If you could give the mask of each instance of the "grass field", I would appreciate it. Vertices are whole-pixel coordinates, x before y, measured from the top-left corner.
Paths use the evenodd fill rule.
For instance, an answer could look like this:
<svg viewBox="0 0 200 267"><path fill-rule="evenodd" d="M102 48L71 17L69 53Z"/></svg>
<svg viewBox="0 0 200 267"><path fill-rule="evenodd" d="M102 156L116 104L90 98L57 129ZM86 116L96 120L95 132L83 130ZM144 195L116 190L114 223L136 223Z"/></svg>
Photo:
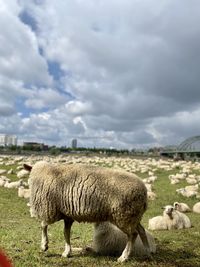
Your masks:
<svg viewBox="0 0 200 267"><path fill-rule="evenodd" d="M85 266L89 267L98 266L149 266L170 267L177 266L184 267L189 266L194 267L200 266L200 214L190 213L188 214L194 226L190 229L165 231L157 231L153 232L157 246L157 253L150 259L134 258L125 263L121 264L116 262L117 258L109 257L85 256L75 252L70 258L66 259L61 257L64 247L63 226L63 222L61 221L49 227L49 250L44 253L40 252L40 224L34 218L30 218L29 212L25 199L18 198L16 189L9 189L0 187L0 248L6 252L15 267L34 267L39 266L43 267L48 266ZM162 213L161 207L167 204L173 204L174 201L185 202L190 206L199 201L194 198L187 199L181 196L176 194L175 189L186 185L185 181L177 185L171 185L168 178L169 174L174 173L174 171L167 171L159 170L155 173L158 177L154 184L154 190L158 197L156 200L149 202L149 207L143 218L142 223L146 228L148 224L148 219ZM79 247L83 247L91 243L93 230L91 224L82 224L74 223L72 229L72 236L71 240L72 246ZM11 180L16 180L16 175L10 175ZM146 177L146 174L138 174L142 177ZM1 166L1 168L9 168L6 166ZM11 166L14 168L17 166Z"/></svg>

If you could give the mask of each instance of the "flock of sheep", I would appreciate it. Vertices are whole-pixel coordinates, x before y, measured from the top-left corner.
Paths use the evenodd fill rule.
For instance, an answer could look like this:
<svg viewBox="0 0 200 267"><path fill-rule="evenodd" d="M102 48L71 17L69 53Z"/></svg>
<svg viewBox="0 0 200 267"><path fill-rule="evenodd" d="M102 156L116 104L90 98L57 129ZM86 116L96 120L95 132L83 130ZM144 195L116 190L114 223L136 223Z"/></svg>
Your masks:
<svg viewBox="0 0 200 267"><path fill-rule="evenodd" d="M62 255L67 258L73 249L70 243L70 230L74 221L94 223L94 228L93 243L91 247L87 247L84 251L86 253L94 253L102 255L114 255L119 256L118 261L123 262L127 260L131 255L148 256L152 253L156 253L156 246L153 234L144 229L140 222L147 207L147 200L153 201L157 198L157 194L153 190L153 184L159 178L154 174L158 170L173 171L174 175L169 175L169 180L172 185L177 184L184 180L188 184L186 187L175 190L177 194L181 194L185 197L197 197L197 202L192 209L185 203L180 203L176 202L172 205L165 205L163 214L149 219L148 230L152 231L157 230L166 230L188 228L192 226L190 219L185 213L193 211L200 214L199 190L200 176L195 174L200 168L200 163L196 163L180 161L147 159L143 160L126 158L104 157L91 157L93 158L73 156L43 157L30 156L32 157L12 157L6 158L2 156L0 159L0 186L7 188L17 188L19 197L27 198L29 202L31 217L36 217L41 221L42 229L42 234L41 249L44 251L48 249L48 225L62 219L64 224L65 249ZM19 180L13 182L6 176L14 172ZM147 177L143 179L138 178L134 173L144 173ZM9 170L3 168L5 165L9 166L18 165L14 171L12 168Z"/></svg>

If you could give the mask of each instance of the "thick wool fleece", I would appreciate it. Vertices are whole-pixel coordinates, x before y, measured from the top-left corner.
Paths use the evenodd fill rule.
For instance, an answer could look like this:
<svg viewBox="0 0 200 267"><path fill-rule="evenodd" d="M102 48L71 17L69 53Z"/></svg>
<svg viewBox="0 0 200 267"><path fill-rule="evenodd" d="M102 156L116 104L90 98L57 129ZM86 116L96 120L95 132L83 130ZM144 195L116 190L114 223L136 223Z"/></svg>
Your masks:
<svg viewBox="0 0 200 267"><path fill-rule="evenodd" d="M38 162L33 167L30 174L30 188L31 192L30 201L31 207L35 216L41 220L49 224L64 218L68 218L80 222L96 222L109 221L115 224L125 233L129 234L133 232L140 221L147 206L147 191L143 182L135 175L120 171L115 171L111 169L81 165L77 164L71 165L55 164L44 162Z"/></svg>

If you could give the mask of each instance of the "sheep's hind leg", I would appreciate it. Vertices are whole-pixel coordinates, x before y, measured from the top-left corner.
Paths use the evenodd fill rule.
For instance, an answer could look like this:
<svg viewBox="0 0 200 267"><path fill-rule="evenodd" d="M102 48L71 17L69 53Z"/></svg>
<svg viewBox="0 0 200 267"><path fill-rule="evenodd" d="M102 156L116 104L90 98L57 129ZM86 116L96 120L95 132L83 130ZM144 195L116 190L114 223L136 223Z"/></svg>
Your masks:
<svg viewBox="0 0 200 267"><path fill-rule="evenodd" d="M121 255L118 259L118 262L124 262L128 260L131 254L133 247L133 245L137 237L138 233L136 232L132 233L134 234L128 235L128 240L126 246Z"/></svg>
<svg viewBox="0 0 200 267"><path fill-rule="evenodd" d="M147 237L146 232L143 226L139 223L137 227L136 226L136 230L137 230L140 237L144 246L146 251L146 254L149 258L151 254L150 249L149 243Z"/></svg>
<svg viewBox="0 0 200 267"><path fill-rule="evenodd" d="M65 219L64 220L64 229L65 245L65 249L63 253L62 254L63 257L69 257L71 252L70 237L71 225L72 227L73 220Z"/></svg>
<svg viewBox="0 0 200 267"><path fill-rule="evenodd" d="M48 224L43 221L41 223L42 233L41 246L41 250L44 251L48 250L48 234L47 227L48 229Z"/></svg>

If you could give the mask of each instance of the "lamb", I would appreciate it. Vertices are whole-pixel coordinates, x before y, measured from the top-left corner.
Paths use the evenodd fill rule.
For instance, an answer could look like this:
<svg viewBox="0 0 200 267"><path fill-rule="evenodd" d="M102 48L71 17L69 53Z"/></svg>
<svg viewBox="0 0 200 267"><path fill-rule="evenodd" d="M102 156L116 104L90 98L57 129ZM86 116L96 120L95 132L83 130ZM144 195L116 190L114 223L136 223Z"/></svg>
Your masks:
<svg viewBox="0 0 200 267"><path fill-rule="evenodd" d="M198 203L194 204L193 208L193 212L198 213L200 213L200 202L196 202Z"/></svg>
<svg viewBox="0 0 200 267"><path fill-rule="evenodd" d="M147 207L147 191L143 182L135 175L122 171L117 171L107 168L83 165L79 164L73 164L67 165L44 162L38 162L32 167L24 164L25 169L30 170L30 202L32 215L41 220L42 230L42 236L41 247L44 251L48 249L48 238L47 231L48 225L63 219L64 221L65 250L61 256L67 257L71 254L70 235L70 230L74 221L83 222L99 222L108 221L114 224L127 235L127 243L121 255L118 259L119 263L127 260L131 253L133 245L138 233L140 236L149 255L150 251L144 228L140 224L141 219Z"/></svg>
<svg viewBox="0 0 200 267"><path fill-rule="evenodd" d="M178 229L189 228L191 227L191 223L189 217L184 214L174 209L175 208L171 205L168 205L164 207L163 216L157 216L150 219L149 222L148 229L151 230L165 230Z"/></svg>
<svg viewBox="0 0 200 267"><path fill-rule="evenodd" d="M109 222L103 222L99 223L95 223L94 228L93 242L92 247L88 247L86 248L86 252L91 252L99 255L106 256L118 256L121 254L125 247L127 242L127 236L117 227ZM140 236L137 236L137 237L132 249L131 255L136 256L145 256L146 252L145 248L142 243ZM156 246L155 241L152 235L146 230L145 230L150 248L150 253L155 253L156 251Z"/></svg>
<svg viewBox="0 0 200 267"><path fill-rule="evenodd" d="M175 210L177 210L184 213L185 212L190 212L191 210L189 206L185 203L174 202L173 207L174 205Z"/></svg>

